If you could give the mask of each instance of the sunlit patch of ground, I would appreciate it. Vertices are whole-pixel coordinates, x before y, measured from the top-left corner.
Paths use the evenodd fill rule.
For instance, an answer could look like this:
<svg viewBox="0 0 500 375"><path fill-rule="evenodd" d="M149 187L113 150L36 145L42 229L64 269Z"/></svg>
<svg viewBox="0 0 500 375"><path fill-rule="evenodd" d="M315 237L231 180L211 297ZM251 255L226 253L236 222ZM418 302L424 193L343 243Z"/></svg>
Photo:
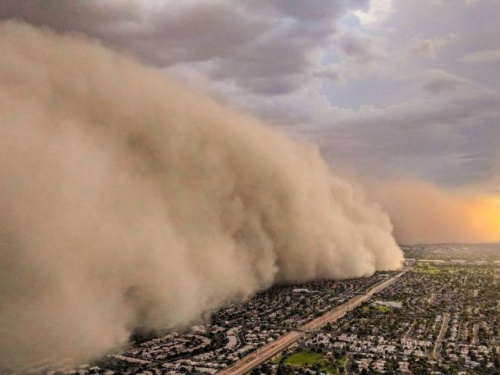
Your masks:
<svg viewBox="0 0 500 375"><path fill-rule="evenodd" d="M307 350L300 350L283 359L281 356L277 358L272 362L277 363L282 362L282 366L289 366L293 368L310 368L329 375L335 375L340 373L344 373L344 368L347 360L345 355L337 358L333 355L320 353Z"/></svg>

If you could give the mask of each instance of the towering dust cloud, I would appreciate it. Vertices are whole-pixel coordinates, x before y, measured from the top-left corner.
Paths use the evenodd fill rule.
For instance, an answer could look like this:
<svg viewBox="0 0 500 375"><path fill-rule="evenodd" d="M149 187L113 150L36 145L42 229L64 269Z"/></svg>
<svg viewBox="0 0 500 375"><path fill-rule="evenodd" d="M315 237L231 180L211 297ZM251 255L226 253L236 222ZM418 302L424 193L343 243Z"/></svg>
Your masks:
<svg viewBox="0 0 500 375"><path fill-rule="evenodd" d="M168 82L161 72L145 67L82 38L61 36L17 23L7 23L0 26L0 276L0 366L13 368L49 358L80 360L95 357L124 342L137 327L165 329L185 326L204 313L232 300L245 297L276 282L297 282L315 279L358 277L401 266L402 255L392 236L389 218L347 183L331 175L314 146L295 143L251 118L222 107L208 98Z"/></svg>

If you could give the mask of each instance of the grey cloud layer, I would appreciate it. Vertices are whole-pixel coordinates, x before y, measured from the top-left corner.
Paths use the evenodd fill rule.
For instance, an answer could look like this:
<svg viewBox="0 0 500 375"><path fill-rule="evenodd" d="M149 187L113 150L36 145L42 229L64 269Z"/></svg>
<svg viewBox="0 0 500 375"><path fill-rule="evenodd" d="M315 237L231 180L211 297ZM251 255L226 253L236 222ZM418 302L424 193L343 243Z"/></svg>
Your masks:
<svg viewBox="0 0 500 375"><path fill-rule="evenodd" d="M393 177L410 175L416 171L421 175L430 177L434 181L446 185L462 185L472 181L486 180L495 168L499 159L500 129L497 122L500 115L500 93L496 91L467 90L453 95L420 99L382 109L372 108L364 108L355 113L340 115L344 118L333 125L326 124L323 129L319 128L309 135L310 139L316 139L325 153L356 162L356 157L362 163L372 160L371 168L379 174ZM306 126L298 131L304 135L307 131ZM385 161L382 169L378 164L379 160Z"/></svg>
<svg viewBox="0 0 500 375"><path fill-rule="evenodd" d="M463 2L404 0L383 5L391 9L384 21L361 27L351 12L356 9L377 8L376 4L367 0L355 1L332 0L324 1L167 1L151 3L144 2L98 1L75 2L3 0L0 4L0 18L16 17L37 25L48 25L62 32L80 32L99 39L111 46L130 52L152 64L192 77L197 83L206 82L208 88L225 100L280 124L305 124L310 130L327 125L333 132L347 110L360 117L353 121L352 140L361 132L354 124L365 122L366 111L356 111L362 105L373 105L380 108L374 115L373 130L366 133L377 138L377 128L397 150L407 146L400 127L409 134L417 133L432 144L436 132L440 132L444 124L450 127L450 139L446 147L459 153L444 156L449 159L459 154L462 143L453 144L455 138L451 120L476 119L478 129L493 127L491 116L483 116L478 112L492 113L497 103L484 99L500 88L497 65L500 3L491 1ZM455 98L428 99L426 106L419 105L425 101L415 89L422 89L430 95L444 95L448 97L471 87L476 91L472 102L457 108ZM370 155L361 163L355 146L350 156L359 166L377 164L379 169L385 169L386 157L391 158L390 150L379 160L372 160L377 151L369 149L374 142L366 145L366 154ZM485 132L479 130L470 134L477 146L490 141L480 138ZM411 112L409 120L392 109L396 106ZM421 82L417 87L401 75L412 75ZM336 146L323 145L327 153L335 153ZM342 155L349 163L349 151L343 147ZM417 175L425 169L418 165L413 170ZM483 166L494 161L477 159ZM477 32L477 20L481 20L481 32ZM462 153L465 158L473 151L467 149ZM423 174L422 179L433 179L432 175ZM446 160L436 159L438 164L446 165ZM459 173L473 175L474 170ZM484 85L484 93L478 93Z"/></svg>
<svg viewBox="0 0 500 375"><path fill-rule="evenodd" d="M124 2L106 1L66 2L29 0L20 3L14 0L5 0L0 5L0 17L5 19L15 17L36 25L48 25L60 31L76 31L95 37L110 45L127 50L158 66L169 67L178 64L194 65L214 80L234 82L246 91L264 94L281 94L292 91L306 82L319 62L314 55L317 49L326 47L337 30L336 22L347 9L366 5L367 1L324 0L303 2L278 0L270 1L189 1L185 2L165 1L151 5L138 1Z"/></svg>
<svg viewBox="0 0 500 375"><path fill-rule="evenodd" d="M16 17L37 25L48 25L62 32L79 32L97 38L106 44L131 53L152 64L168 69L172 73L191 78L196 84L203 85L224 100L279 124L300 125L308 139L321 143L326 154L334 155L339 149L335 142L329 145L323 140L310 138L315 129L331 129L332 139L339 125L347 134L350 130L342 125L345 113L351 112L352 129L349 137L354 143L357 135L364 146L364 156L359 155L360 146L340 147L339 156L360 168L391 174L386 158L400 160L399 150L409 148L416 162L405 164L409 172L437 182L434 172L428 172L426 146L418 148L405 142L409 134L418 133L422 143L435 144L436 132L444 149L453 150L452 154L433 152L437 164L451 176L447 183L476 183L475 177L483 176L475 167L487 173L487 165L496 162L482 149L492 141L482 138L487 132L497 138L491 114L497 103L488 99L500 86L497 61L500 2L445 2L409 0L393 2L383 21L361 27L351 12L357 9L368 10L374 2L333 0L325 1L167 1L152 3L143 2L99 1L75 2L3 0L0 4L0 18ZM472 138L465 148L463 142L454 143L461 128L452 126L454 120L471 119L479 130L468 132ZM454 96L471 89L475 91L471 103L457 106ZM383 138L390 147L382 154L373 146L379 142L364 142L365 137ZM366 114L374 116L369 131L363 132L355 124L367 122ZM358 108L371 105L379 109L369 113ZM446 126L450 133L447 142L442 134ZM445 96L436 100L424 97L425 93L432 96ZM455 159L456 167L448 169L450 159ZM405 108L403 116L394 107ZM481 148L474 151L468 147L472 144ZM481 33L475 26L481 19Z"/></svg>

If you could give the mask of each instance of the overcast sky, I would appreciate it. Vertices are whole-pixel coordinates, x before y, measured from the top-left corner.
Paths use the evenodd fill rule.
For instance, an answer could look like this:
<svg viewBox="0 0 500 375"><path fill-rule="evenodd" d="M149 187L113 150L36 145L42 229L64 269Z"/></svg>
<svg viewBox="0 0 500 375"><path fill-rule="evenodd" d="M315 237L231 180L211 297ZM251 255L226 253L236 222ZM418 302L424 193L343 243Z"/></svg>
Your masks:
<svg viewBox="0 0 500 375"><path fill-rule="evenodd" d="M500 171L498 165L500 147L500 0L238 0L98 1L36 1L1 0L0 19L18 18L33 24L49 25L59 31L84 33L112 47L135 55L148 64L161 68L174 77L181 77L246 111L253 113L284 129L294 137L316 142L332 167L337 163L354 167L359 173L386 179L417 178L446 187L471 189L486 193L500 191Z"/></svg>

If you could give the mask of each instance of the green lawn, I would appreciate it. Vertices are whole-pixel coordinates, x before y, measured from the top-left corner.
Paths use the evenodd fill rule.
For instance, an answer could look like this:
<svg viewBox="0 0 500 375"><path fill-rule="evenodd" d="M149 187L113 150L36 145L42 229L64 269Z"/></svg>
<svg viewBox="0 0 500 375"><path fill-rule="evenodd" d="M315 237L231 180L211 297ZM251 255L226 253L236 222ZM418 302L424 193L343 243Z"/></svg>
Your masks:
<svg viewBox="0 0 500 375"><path fill-rule="evenodd" d="M320 365L320 371L328 374L329 375L334 375L338 374L337 368L341 366L345 366L346 360L347 360L345 356L339 359L334 359L333 356L324 356L323 354L305 350L294 353L284 360L284 365L295 367L305 367L310 368L315 365Z"/></svg>
<svg viewBox="0 0 500 375"><path fill-rule="evenodd" d="M430 264L426 263L419 263L416 268L415 271L419 273L432 274L430 275L438 274L442 271L438 268Z"/></svg>
<svg viewBox="0 0 500 375"><path fill-rule="evenodd" d="M376 305L375 309L380 312L392 312L392 308L385 306L379 306L381 305L377 306Z"/></svg>
<svg viewBox="0 0 500 375"><path fill-rule="evenodd" d="M368 312L373 309L379 312L385 313L388 312L392 312L392 308L391 307L383 306L376 306L372 307L368 306L364 306L361 308L364 313Z"/></svg>
<svg viewBox="0 0 500 375"><path fill-rule="evenodd" d="M323 354L317 353L310 351L301 351L293 354L287 358L284 362L286 365L299 366L309 366L321 361L323 358Z"/></svg>

